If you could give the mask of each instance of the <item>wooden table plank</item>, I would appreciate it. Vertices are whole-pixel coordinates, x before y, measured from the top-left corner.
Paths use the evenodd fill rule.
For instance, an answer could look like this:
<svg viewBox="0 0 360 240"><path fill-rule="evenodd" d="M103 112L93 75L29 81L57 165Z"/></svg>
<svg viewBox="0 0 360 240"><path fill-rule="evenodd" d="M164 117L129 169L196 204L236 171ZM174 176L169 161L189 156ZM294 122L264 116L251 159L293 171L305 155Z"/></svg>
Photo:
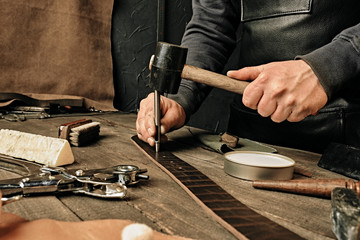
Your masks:
<svg viewBox="0 0 360 240"><path fill-rule="evenodd" d="M131 220L145 223L157 230L172 234L199 239L236 239L206 213L168 176L139 151L130 140L131 136L135 135L135 123L136 115L132 114L111 113L88 117L93 120L101 122L100 138L97 142L85 147L72 147L76 162L68 167L72 169L83 168L99 168L121 164L129 164L136 165L142 168L147 168L151 179L147 182L142 182L135 187L129 188L128 198L124 200L107 200L79 195L71 195L28 198L3 207L3 211L8 211L30 219L36 219L44 217L68 221L73 221L114 218ZM198 169L239 200L254 210L294 232L307 239L336 239L331 230L330 213L330 201L324 199L256 189L252 188L251 182L238 179L227 175L223 170L223 155L206 150L189 131L187 126L168 135L171 140L167 145L175 155ZM0 128L6 128L48 136L57 137L58 125L83 118L71 116L39 120L27 120L23 122L8 122L0 119ZM320 168L316 165L321 155L298 150L276 147L280 153L294 159L299 166L313 172L314 178L333 178L341 176ZM193 134L203 133L201 130L190 128Z"/></svg>
<svg viewBox="0 0 360 240"><path fill-rule="evenodd" d="M228 175L223 170L223 164L224 158L222 154L206 151L208 152L201 151L202 145L196 139L191 137L185 132L173 132L169 137L182 141L183 146L179 146L179 141L174 146L173 153L182 159L185 160L201 171L207 173L208 176L236 198L254 210L305 238L328 239L334 239L335 237L331 230L330 211L330 200L278 192L256 189L252 187L251 181L241 180ZM304 151L285 148L277 146L272 146L277 149L280 154L290 157L296 161L296 165L312 172L315 178L341 178L341 175L320 168L316 165L321 155ZM202 132L189 128L193 136ZM295 175L294 178L303 178L303 176Z"/></svg>
<svg viewBox="0 0 360 240"><path fill-rule="evenodd" d="M236 239L203 212L199 211L194 215L197 205L170 178L154 165L131 143L130 137L135 134L135 125L134 115L130 118L131 123L122 119L123 116L128 119L129 115L111 115L111 121L104 115L90 118L101 122L101 139L88 147L72 147L76 162L67 168L73 169L82 168L88 169L93 168L99 168L121 164L132 164L149 170L150 181L142 183L135 187L129 188L129 197L124 201L97 199L86 196L59 196L58 198L65 206L82 220L104 219L104 218L127 219L148 224L156 230L171 234L200 239ZM59 118L40 120L31 120L21 123L0 122L1 129L5 124L8 128L55 137L57 133L57 128L61 123L73 121L80 118ZM183 201L179 205L179 198Z"/></svg>

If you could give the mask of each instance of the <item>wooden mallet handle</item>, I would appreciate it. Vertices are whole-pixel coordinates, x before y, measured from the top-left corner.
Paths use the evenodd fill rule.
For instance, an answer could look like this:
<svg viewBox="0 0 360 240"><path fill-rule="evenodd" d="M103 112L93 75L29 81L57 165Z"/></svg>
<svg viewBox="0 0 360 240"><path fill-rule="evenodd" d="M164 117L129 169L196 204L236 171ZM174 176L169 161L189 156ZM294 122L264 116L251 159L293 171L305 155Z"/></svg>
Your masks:
<svg viewBox="0 0 360 240"><path fill-rule="evenodd" d="M206 85L218 88L239 94L243 94L246 87L248 86L249 82L234 79L221 74L216 73L206 70L189 65L185 64L183 70L181 74L182 79L186 79L199 83L206 84Z"/></svg>

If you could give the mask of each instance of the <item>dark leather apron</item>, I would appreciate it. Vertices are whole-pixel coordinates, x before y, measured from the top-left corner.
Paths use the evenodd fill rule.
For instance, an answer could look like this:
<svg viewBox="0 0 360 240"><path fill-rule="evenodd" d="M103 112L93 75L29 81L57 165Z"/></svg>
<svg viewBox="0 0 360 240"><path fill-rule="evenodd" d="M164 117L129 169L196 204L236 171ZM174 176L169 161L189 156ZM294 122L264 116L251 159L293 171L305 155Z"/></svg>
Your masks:
<svg viewBox="0 0 360 240"><path fill-rule="evenodd" d="M336 0L332 1L322 0L279 0L275 1L263 0L242 0L242 35L240 53L240 67L257 65L275 61L290 60L296 57L310 52L328 43L344 29L360 23L360 2L355 0L346 1ZM257 113L245 107L242 103L240 94L236 97L232 105L228 129L230 133L243 137L273 144L305 149L320 152L331 142L337 142L360 146L360 84L349 89L345 89L333 99L315 116L310 116L300 122L294 123L287 122L277 123L272 122L270 118L263 118ZM360 76L355 80L360 80Z"/></svg>

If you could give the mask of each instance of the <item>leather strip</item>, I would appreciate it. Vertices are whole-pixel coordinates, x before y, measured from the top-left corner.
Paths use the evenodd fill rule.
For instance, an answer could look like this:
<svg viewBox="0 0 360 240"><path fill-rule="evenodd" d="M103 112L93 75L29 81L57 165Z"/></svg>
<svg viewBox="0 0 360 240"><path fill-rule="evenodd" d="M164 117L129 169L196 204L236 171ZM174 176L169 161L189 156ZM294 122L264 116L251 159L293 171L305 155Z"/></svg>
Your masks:
<svg viewBox="0 0 360 240"><path fill-rule="evenodd" d="M8 106L10 104L14 101L19 101L27 105L32 106L37 106L46 107L50 105L51 103L58 104L62 106L83 107L84 103L84 102L83 98L78 97L70 98L70 96L66 96L66 98L58 98L54 97L50 99L38 99L28 96L24 94L16 93L11 93L1 92L0 95L0 107Z"/></svg>
<svg viewBox="0 0 360 240"><path fill-rule="evenodd" d="M156 153L154 149L146 143L142 142L137 136L133 136L131 139L148 157L174 180L200 205L224 227L239 239L302 239L301 237L263 216L250 209L232 196L201 172L189 164L175 156L170 152L163 148L161 152Z"/></svg>

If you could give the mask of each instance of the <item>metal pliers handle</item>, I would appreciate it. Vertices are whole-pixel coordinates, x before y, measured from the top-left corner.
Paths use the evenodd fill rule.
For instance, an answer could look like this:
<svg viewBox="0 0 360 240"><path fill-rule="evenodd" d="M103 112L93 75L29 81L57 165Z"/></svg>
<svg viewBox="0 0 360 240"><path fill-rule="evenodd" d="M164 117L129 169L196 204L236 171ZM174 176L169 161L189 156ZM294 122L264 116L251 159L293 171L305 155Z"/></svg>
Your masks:
<svg viewBox="0 0 360 240"><path fill-rule="evenodd" d="M80 193L92 196L104 198L124 198L127 193L127 186L138 183L142 179L149 180L149 175L143 175L148 171L145 169L140 169L136 166L132 165L119 165L108 168L86 170L80 169L75 170L58 167L53 168L11 157L0 155L0 168L21 174L24 177L2 180L0 180L0 189L2 192L2 199L3 204L19 199L24 196L28 196L38 194L69 192Z"/></svg>

